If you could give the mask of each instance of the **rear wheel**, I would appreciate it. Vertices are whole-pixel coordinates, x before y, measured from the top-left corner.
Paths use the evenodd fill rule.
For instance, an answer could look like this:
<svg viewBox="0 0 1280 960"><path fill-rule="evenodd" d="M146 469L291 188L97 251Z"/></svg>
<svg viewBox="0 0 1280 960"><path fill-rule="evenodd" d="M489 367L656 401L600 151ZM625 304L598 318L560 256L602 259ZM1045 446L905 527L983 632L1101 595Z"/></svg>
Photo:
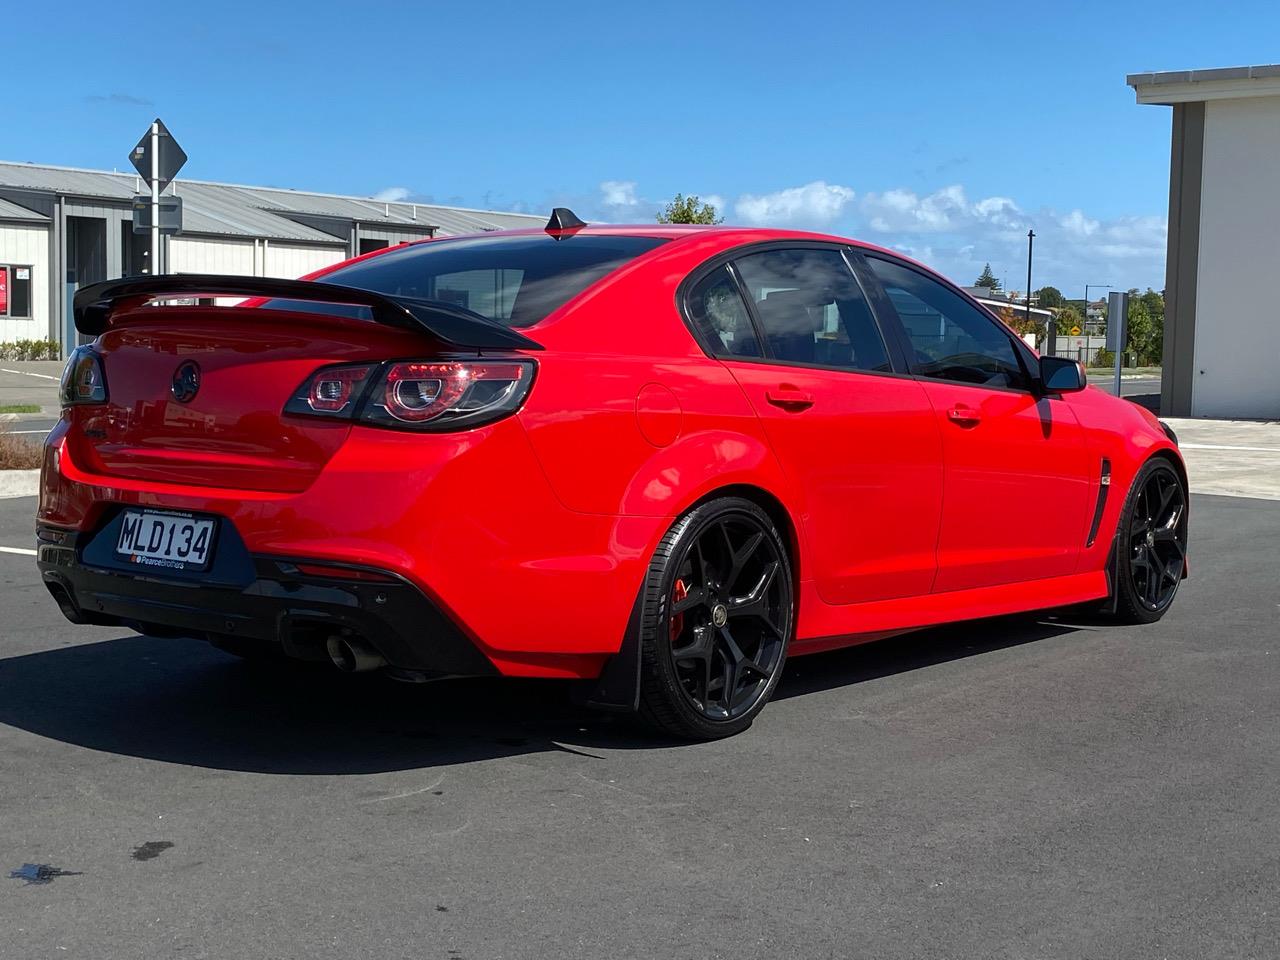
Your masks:
<svg viewBox="0 0 1280 960"><path fill-rule="evenodd" d="M1187 493L1178 473L1166 459L1158 457L1147 462L1135 478L1121 518L1116 547L1115 579L1116 605L1114 619L1124 623L1151 623L1160 619L1172 605L1184 573L1188 532Z"/></svg>
<svg viewBox="0 0 1280 960"><path fill-rule="evenodd" d="M748 727L772 694L780 678L794 626L794 600L791 567L786 546L769 515L752 502L737 498L721 498L696 507L673 525L656 550L645 581L641 627L641 714L668 734L691 739L714 739L734 734Z"/></svg>

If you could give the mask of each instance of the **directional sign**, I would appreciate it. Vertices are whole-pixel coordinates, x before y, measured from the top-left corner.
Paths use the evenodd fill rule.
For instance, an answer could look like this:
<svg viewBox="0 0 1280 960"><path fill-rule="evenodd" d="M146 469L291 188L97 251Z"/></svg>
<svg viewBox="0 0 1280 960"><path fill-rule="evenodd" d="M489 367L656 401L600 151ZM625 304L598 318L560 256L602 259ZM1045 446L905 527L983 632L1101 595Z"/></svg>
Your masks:
<svg viewBox="0 0 1280 960"><path fill-rule="evenodd" d="M187 156L163 123L158 117L155 122L158 127L159 136L155 139L158 146L158 163L157 167L159 190L163 191L187 161ZM152 174L152 135L149 129L130 153L130 161L145 181L150 185Z"/></svg>
<svg viewBox="0 0 1280 960"><path fill-rule="evenodd" d="M1077 325L1072 327L1070 332L1072 336L1079 336L1081 333L1081 328Z"/></svg>
<svg viewBox="0 0 1280 960"><path fill-rule="evenodd" d="M183 206L181 196L166 196L160 198L158 206L159 214L159 227L161 235L173 235L181 232ZM150 195L135 195L133 199L133 233L142 234L150 231L152 224L152 201Z"/></svg>
<svg viewBox="0 0 1280 960"><path fill-rule="evenodd" d="M1129 297L1128 293L1116 291L1109 294L1108 301L1106 332L1106 349L1118 354L1122 351L1125 343L1125 334Z"/></svg>

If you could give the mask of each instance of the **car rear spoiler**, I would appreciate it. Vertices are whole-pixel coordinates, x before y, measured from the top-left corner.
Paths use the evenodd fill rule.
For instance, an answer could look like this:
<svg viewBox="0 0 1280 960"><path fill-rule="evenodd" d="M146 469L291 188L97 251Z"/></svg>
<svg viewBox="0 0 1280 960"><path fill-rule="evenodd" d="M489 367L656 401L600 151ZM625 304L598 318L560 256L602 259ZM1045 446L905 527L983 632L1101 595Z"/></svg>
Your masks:
<svg viewBox="0 0 1280 960"><path fill-rule="evenodd" d="M369 290L314 281L238 276L186 274L130 277L88 285L75 293L73 307L76 330L88 336L96 336L108 329L112 313L126 301L138 303L156 299L223 296L280 299L369 307L374 322L416 331L424 331L451 346L471 349L540 350L544 347L524 335L465 308L441 301L384 294Z"/></svg>

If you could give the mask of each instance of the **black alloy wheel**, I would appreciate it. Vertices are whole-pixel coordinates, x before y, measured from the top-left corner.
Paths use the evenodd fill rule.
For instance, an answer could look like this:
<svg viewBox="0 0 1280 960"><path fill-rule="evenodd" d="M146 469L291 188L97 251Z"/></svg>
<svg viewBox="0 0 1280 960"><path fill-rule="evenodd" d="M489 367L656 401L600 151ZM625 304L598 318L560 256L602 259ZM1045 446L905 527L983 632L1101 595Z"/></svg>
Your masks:
<svg viewBox="0 0 1280 960"><path fill-rule="evenodd" d="M1180 475L1165 458L1156 458L1146 463L1134 481L1122 520L1116 551L1117 618L1125 622L1148 623L1158 620L1171 606L1184 574L1187 551L1188 517L1188 497Z"/></svg>
<svg viewBox="0 0 1280 960"><path fill-rule="evenodd" d="M794 600L790 559L785 545L770 517L753 502L724 497L698 506L674 525L655 554L646 583L642 644L642 712L661 729L681 737L709 740L745 730L766 703L780 678L793 628Z"/></svg>

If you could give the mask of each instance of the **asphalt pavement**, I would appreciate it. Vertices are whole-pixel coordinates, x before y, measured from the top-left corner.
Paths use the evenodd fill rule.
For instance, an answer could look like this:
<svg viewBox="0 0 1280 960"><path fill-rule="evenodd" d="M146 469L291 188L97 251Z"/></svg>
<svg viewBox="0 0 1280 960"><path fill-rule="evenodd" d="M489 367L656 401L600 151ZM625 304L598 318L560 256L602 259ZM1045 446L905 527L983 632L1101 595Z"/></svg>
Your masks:
<svg viewBox="0 0 1280 960"><path fill-rule="evenodd" d="M1120 395L1127 398L1154 396L1157 400L1161 391L1161 379L1157 377L1122 377ZM1106 393L1115 395L1114 377L1101 378L1090 376L1089 383Z"/></svg>
<svg viewBox="0 0 1280 960"><path fill-rule="evenodd" d="M59 412L58 383L62 364L57 361L0 361L0 419L6 432L29 436L34 440L40 439L56 424ZM11 405L37 405L42 409L37 413L10 414L3 411Z"/></svg>
<svg viewBox="0 0 1280 960"><path fill-rule="evenodd" d="M624 720L569 707L561 683L484 680L414 686L314 669L253 669L197 641L144 639L122 629L73 627L62 620L24 553L0 553L0 957L633 958L1258 958L1280 956L1280 644L1276 568L1280 502L1193 496L1191 577L1166 620L1149 627L1107 628L1085 618L1013 618L939 629L792 662L776 699L747 733L724 742L689 746L658 740ZM30 548L32 500L0 500L0 547Z"/></svg>

